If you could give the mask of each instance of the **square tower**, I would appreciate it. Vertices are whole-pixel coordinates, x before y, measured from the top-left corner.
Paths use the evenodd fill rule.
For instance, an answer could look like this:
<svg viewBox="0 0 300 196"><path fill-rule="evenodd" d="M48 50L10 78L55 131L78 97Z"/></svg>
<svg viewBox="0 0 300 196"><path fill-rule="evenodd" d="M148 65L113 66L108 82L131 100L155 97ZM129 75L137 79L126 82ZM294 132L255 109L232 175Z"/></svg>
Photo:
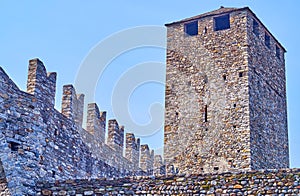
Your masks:
<svg viewBox="0 0 300 196"><path fill-rule="evenodd" d="M267 29L251 10L247 7L243 8L227 8L221 7L220 9L176 22L167 24L167 59L165 117L164 148L164 157L168 173L198 173L280 168L289 168L289 163L286 94L285 63L284 55L285 49Z"/></svg>

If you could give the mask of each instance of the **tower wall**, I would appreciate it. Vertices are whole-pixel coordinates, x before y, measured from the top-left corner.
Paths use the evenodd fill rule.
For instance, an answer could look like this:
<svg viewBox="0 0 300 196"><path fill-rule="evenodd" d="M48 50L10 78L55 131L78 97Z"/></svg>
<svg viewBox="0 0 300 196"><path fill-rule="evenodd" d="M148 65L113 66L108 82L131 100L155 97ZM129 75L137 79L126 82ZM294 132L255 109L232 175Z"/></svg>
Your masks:
<svg viewBox="0 0 300 196"><path fill-rule="evenodd" d="M285 57L284 59L285 50L259 21L250 13L248 13L247 22L248 20L248 36L249 46L248 50L249 74L249 88L250 110L251 148L251 168L254 169L289 168L289 163L288 134L287 121L286 85L285 70ZM270 43L269 48L265 42L265 34L270 37ZM257 24L258 30L256 35L253 31L255 21Z"/></svg>
<svg viewBox="0 0 300 196"><path fill-rule="evenodd" d="M217 15L201 17L198 21L198 34L194 36L186 35L184 25L194 20L167 25L167 34L168 38L167 47L167 63L165 116L164 155L168 173L192 173L235 170L240 169L250 169L250 136L249 113L248 81L247 36L247 11L243 10L230 13L230 29L214 31L214 17L224 14L221 10ZM243 73L243 77L239 77L239 73Z"/></svg>

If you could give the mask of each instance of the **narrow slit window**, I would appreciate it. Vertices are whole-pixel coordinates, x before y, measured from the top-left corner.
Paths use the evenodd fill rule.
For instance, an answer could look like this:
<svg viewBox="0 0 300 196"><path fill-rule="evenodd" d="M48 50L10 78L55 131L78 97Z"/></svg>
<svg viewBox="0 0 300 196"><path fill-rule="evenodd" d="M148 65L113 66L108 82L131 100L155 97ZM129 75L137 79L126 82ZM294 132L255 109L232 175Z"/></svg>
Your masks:
<svg viewBox="0 0 300 196"><path fill-rule="evenodd" d="M185 33L188 35L193 36L198 35L198 21L195 21L185 24Z"/></svg>
<svg viewBox="0 0 300 196"><path fill-rule="evenodd" d="M179 117L179 113L177 111L175 114L175 118L177 121Z"/></svg>
<svg viewBox="0 0 300 196"><path fill-rule="evenodd" d="M228 13L227 15L225 15L219 16L214 18L214 30L216 31L228 29L230 28L230 18Z"/></svg>
<svg viewBox="0 0 300 196"><path fill-rule="evenodd" d="M204 112L204 122L208 122L207 115L207 105L205 105Z"/></svg>
<svg viewBox="0 0 300 196"><path fill-rule="evenodd" d="M270 37L266 32L265 34L265 44L269 49L270 47Z"/></svg>
<svg viewBox="0 0 300 196"><path fill-rule="evenodd" d="M60 135L59 134L59 130L55 129L54 134L56 136Z"/></svg>
<svg viewBox="0 0 300 196"><path fill-rule="evenodd" d="M223 75L223 79L225 82L227 78L226 75Z"/></svg>
<svg viewBox="0 0 300 196"><path fill-rule="evenodd" d="M259 26L258 22L254 19L253 20L253 33L257 36L259 36Z"/></svg>
<svg viewBox="0 0 300 196"><path fill-rule="evenodd" d="M280 60L281 51L280 53L280 49L276 44L276 55Z"/></svg>
<svg viewBox="0 0 300 196"><path fill-rule="evenodd" d="M239 72L239 77L243 77L243 72Z"/></svg>

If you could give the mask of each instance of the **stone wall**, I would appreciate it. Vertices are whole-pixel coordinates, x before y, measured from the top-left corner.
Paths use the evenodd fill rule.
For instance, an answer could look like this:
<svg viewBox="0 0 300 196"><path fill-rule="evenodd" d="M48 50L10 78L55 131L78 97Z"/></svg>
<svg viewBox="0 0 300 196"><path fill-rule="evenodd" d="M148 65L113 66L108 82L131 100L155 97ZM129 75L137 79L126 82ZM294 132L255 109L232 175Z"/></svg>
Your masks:
<svg viewBox="0 0 300 196"><path fill-rule="evenodd" d="M113 179L81 180L60 181L55 183L41 182L36 188L37 195L94 195L144 195L148 194L153 195L215 195L231 196L242 195L300 195L300 169L288 169L286 170L267 170L246 172L198 175L157 177L133 177L118 179Z"/></svg>
<svg viewBox="0 0 300 196"><path fill-rule="evenodd" d="M248 13L247 19L248 33L247 31L248 41L248 65L249 69L248 73L249 77L249 89L250 109L251 149L251 169L284 168L289 168L289 159L287 117L286 89L284 49L263 25L260 21L255 18L252 13ZM258 24L258 30L256 35L253 31L253 27L254 19ZM270 47L266 46L265 41L265 33L270 37Z"/></svg>
<svg viewBox="0 0 300 196"><path fill-rule="evenodd" d="M229 171L274 168L288 168L288 149L286 99L284 61L284 49L257 18L249 8L223 8L177 22L167 24L167 68L166 85L164 155L168 173L197 173L219 171ZM216 17L229 15L229 28L222 30L216 30ZM255 37L252 26L253 18L259 22L260 37ZM187 35L187 29L189 24L196 24L194 35ZM270 49L266 47L264 43L265 38L264 31L270 36ZM279 57L275 55L279 50Z"/></svg>
<svg viewBox="0 0 300 196"><path fill-rule="evenodd" d="M33 194L33 188L38 180L54 182L56 180L79 179L86 179L104 177L119 177L131 175L145 175L148 171L143 171L138 167L139 163L137 158L130 160L123 156L124 131L124 127L118 128L116 120L113 120L115 126L110 125L110 130L114 129L113 136L113 140L106 145L105 140L106 112L100 112L97 105L93 103L88 105L87 130L82 128L84 97L82 94L77 94L72 84L63 86L62 109L62 113L58 112L54 107L56 79L56 73L47 73L43 63L37 59L29 60L29 72L28 77L27 92L21 91L0 67L0 158L2 162L4 178L7 182L7 186L12 195Z"/></svg>

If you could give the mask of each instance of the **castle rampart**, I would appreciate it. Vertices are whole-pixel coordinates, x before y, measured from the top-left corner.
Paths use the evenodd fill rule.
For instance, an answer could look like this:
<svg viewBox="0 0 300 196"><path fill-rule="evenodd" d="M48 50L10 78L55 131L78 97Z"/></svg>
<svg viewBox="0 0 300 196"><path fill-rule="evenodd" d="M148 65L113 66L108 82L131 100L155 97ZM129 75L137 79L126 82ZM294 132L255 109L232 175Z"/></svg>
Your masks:
<svg viewBox="0 0 300 196"><path fill-rule="evenodd" d="M119 127L116 120L109 120L107 145L105 142L106 112L101 112L95 103L88 104L87 125L87 130L82 128L84 99L84 94L77 94L75 88L71 85L65 85L63 88L62 107L62 113L58 112L54 107L56 80L56 73L47 73L43 63L38 59L29 60L29 73L27 87L27 92L21 91L0 67L0 136L1 140L0 151L1 165L3 169L2 173L7 182L7 186L11 194L15 195L28 194L34 194L32 188L38 180L52 181L57 180L98 178L101 177L119 177L133 175L152 174L148 172L151 168L144 171L138 167L139 163L139 152L134 152L131 160L123 156L124 142L124 126ZM139 140L135 144L134 149L138 151L140 144ZM125 151L131 151L131 147L129 147ZM151 163L151 156L149 160Z"/></svg>

